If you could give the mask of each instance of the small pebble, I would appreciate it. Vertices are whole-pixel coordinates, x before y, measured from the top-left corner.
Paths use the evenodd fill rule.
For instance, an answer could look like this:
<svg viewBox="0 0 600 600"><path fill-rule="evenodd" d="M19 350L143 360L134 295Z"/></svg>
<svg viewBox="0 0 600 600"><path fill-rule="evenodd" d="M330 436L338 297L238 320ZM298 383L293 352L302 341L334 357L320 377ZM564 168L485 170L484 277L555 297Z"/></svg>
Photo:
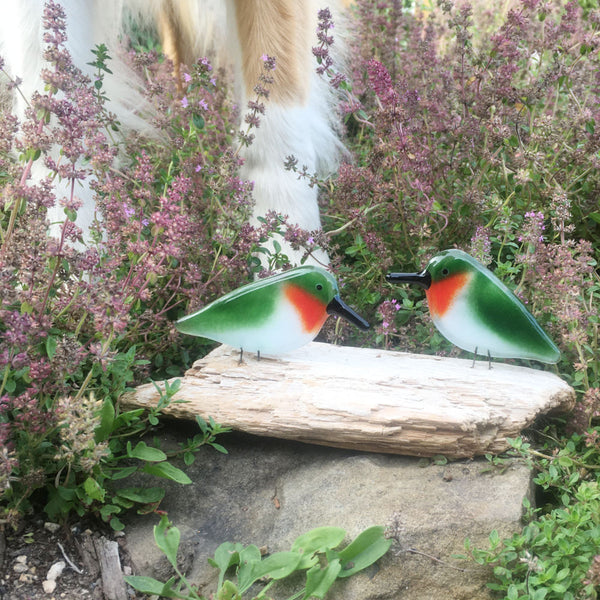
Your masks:
<svg viewBox="0 0 600 600"><path fill-rule="evenodd" d="M28 566L25 563L19 562L13 565L13 571L17 573L24 573L28 571L29 570Z"/></svg>
<svg viewBox="0 0 600 600"><path fill-rule="evenodd" d="M124 575L128 576L132 575L132 569L131 567L126 565L127 566L123 566L123 571Z"/></svg>
<svg viewBox="0 0 600 600"><path fill-rule="evenodd" d="M66 565L65 561L61 560L53 564L48 571L46 576L46 580L55 581L62 573Z"/></svg>
<svg viewBox="0 0 600 600"><path fill-rule="evenodd" d="M36 576L31 573L26 572L28 573L22 573L19 578L19 582L27 584L30 584L34 582L37 578Z"/></svg>
<svg viewBox="0 0 600 600"><path fill-rule="evenodd" d="M56 588L57 584L55 580L46 580L41 583L43 584L42 585L43 589L46 594L52 594Z"/></svg>
<svg viewBox="0 0 600 600"><path fill-rule="evenodd" d="M51 533L55 533L61 528L60 524L49 522L45 522L44 525L44 529L45 529Z"/></svg>

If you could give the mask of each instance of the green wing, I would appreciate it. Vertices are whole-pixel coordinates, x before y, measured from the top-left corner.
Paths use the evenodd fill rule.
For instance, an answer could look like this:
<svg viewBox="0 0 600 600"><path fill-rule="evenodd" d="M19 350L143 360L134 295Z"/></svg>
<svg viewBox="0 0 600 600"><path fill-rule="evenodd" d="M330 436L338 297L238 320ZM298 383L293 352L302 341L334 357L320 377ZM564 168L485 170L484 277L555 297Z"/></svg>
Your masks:
<svg viewBox="0 0 600 600"><path fill-rule="evenodd" d="M559 350L522 303L494 274L487 270L479 270L473 283L477 288L477 293L472 295L473 300L472 304L475 316L490 327L508 342L522 349L534 359L552 363L557 362L560 357Z"/></svg>
<svg viewBox="0 0 600 600"><path fill-rule="evenodd" d="M252 284L245 286L218 299L197 312L181 319L175 324L179 332L204 337L211 334L249 327L259 326L265 323L274 310L280 297L282 282L276 281L266 285L256 286Z"/></svg>

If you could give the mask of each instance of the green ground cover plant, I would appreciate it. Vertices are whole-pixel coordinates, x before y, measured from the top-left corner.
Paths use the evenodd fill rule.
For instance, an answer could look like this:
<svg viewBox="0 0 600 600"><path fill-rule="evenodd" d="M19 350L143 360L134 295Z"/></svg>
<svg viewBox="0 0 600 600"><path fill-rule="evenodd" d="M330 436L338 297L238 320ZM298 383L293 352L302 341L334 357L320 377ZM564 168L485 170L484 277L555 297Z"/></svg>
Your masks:
<svg viewBox="0 0 600 600"><path fill-rule="evenodd" d="M384 537L384 527L376 526L365 530L343 548L339 548L347 534L344 529L333 527L319 527L299 536L293 543L290 551L273 553L263 558L258 547L251 545L245 547L241 544L227 542L220 545L215 551L214 557L209 559L209 563L220 571L215 592L217 600L268 599L267 592L276 582L284 580L297 572L305 573L305 582L288 600L324 598L336 580L349 577L371 565L387 552L392 542ZM166 582L161 582L151 577L131 576L125 580L137 590L162 597L205 600L178 569L177 554L180 538L179 530L163 515L159 524L154 527L155 542L174 568L176 575Z"/></svg>
<svg viewBox="0 0 600 600"><path fill-rule="evenodd" d="M252 208L252 186L238 177L239 147L252 142L252 130L268 106L268 85L276 60L267 60L257 99L241 133L226 71L214 69L209 58L202 58L175 82L170 67L151 43L130 53L134 65L147 83L147 102L154 108L153 135L128 134L107 109L103 79L110 74L110 49L99 45L90 57L97 76L92 83L71 64L60 43L65 20L58 6L49 1L45 15L48 68L46 93L34 96L23 124L5 109L0 119L0 524L12 527L36 507L65 522L73 515L95 514L119 529L124 509L157 510L162 492L127 488L127 477L137 471L187 483L183 468L201 444L225 451L216 438L225 430L213 422L198 421L199 432L174 460L147 437L160 423L160 411L173 400L169 389L156 413L123 409L121 395L138 382L181 375L191 361L211 349L200 339L178 336L173 321L251 279L262 267L257 255L266 256L270 269L286 266L286 256L268 251L266 242L277 232L309 252L318 244L327 250L346 301L377 325L369 332L359 332L330 319L322 333L324 339L355 345L450 355L459 353L433 328L421 293L385 283L388 270L419 271L436 252L453 246L466 250L492 269L525 303L562 350L562 359L554 369L577 390L578 404L569 417L546 423L513 442L512 455L531 464L545 499L538 508L528 507L523 531L506 541L491 533L489 549L467 546L466 557L494 567L493 590L506 599L596 598L600 583L600 525L598 521L600 445L600 369L598 361L600 209L600 14L595 2L521 0L497 5L441 2L421 7L393 0L356 0L347 65L334 65L329 56L334 31L328 12L323 10L315 66L339 91L348 153L333 178L322 182L289 156L285 165L320 188L324 231L307 233L288 226L282 215L268 215L258 227L246 224ZM78 181L92 182L100 218L87 245L75 223ZM65 215L47 236L47 212L58 193ZM33 166L44 162L51 175L37 184L30 177ZM53 144L61 146L60 160L50 158ZM18 82L5 79L11 92L18 93Z"/></svg>

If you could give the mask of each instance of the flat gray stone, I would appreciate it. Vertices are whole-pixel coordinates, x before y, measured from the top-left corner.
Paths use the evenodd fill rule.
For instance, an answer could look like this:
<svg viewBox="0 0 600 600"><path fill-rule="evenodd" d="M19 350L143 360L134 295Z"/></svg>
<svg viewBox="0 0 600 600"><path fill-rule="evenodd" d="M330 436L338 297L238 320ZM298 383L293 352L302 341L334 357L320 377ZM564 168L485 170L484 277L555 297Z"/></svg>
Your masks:
<svg viewBox="0 0 600 600"><path fill-rule="evenodd" d="M531 473L524 465L514 462L502 473L482 473L489 464L483 459L425 466L416 458L384 454L371 454L235 433L222 436L219 440L230 452L224 456L209 448L202 448L192 466L185 470L194 482L191 486L167 485L167 494L161 506L182 533L180 565L205 596L214 590L217 571L206 562L220 543L227 541L265 546L269 552L288 550L296 537L315 527L336 526L348 530L348 541L370 525L388 526L395 540L389 552L375 565L353 577L336 583L327 598L331 600L429 600L440 598L447 600L488 600L493 597L484 585L490 580L489 570L451 557L462 552L465 538L469 537L474 544L486 547L488 535L494 528L504 537L520 530L523 498L531 496ZM166 580L171 574L170 566L154 545L152 529L158 521L156 515L130 517L126 527L128 548L138 573ZM178 422L179 434L165 433L166 447L178 438L185 439L190 433Z"/></svg>

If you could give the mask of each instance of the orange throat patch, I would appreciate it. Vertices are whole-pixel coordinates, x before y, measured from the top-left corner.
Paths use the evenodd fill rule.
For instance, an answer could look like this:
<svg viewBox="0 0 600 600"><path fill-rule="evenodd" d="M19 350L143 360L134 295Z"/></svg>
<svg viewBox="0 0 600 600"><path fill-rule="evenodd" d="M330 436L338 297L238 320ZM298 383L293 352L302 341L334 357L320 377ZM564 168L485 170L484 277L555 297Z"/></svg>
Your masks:
<svg viewBox="0 0 600 600"><path fill-rule="evenodd" d="M291 303L297 312L302 322L303 330L307 333L314 333L318 332L328 317L325 304L301 287L293 284L287 284L284 289L285 296Z"/></svg>
<svg viewBox="0 0 600 600"><path fill-rule="evenodd" d="M442 318L451 307L455 299L462 289L468 282L470 276L466 273L461 273L448 277L441 281L433 282L426 291L429 308L432 317Z"/></svg>

